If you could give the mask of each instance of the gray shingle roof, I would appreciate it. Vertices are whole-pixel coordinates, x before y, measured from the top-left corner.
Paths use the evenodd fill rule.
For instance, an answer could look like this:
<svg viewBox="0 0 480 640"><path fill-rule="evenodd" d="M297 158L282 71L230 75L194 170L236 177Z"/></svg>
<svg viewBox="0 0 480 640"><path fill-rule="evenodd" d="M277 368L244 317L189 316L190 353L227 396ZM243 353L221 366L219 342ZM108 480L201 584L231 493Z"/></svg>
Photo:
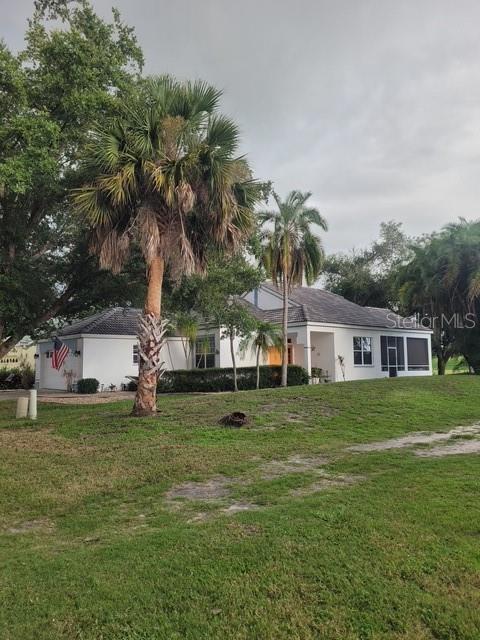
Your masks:
<svg viewBox="0 0 480 640"><path fill-rule="evenodd" d="M368 307L362 307L336 294L320 289L305 287L299 287L293 289L290 295L289 322L299 324L310 322L334 324L409 330L424 330L422 326L417 326L409 319L404 318L387 309ZM79 334L112 335L137 335L138 320L141 310L129 308L115 307L65 326L57 332L59 336L66 336ZM282 321L281 299L279 299L279 309L262 310L245 300L241 300L257 319L263 319L278 324ZM280 293L278 289L269 283L262 286L276 293Z"/></svg>
<svg viewBox="0 0 480 640"><path fill-rule="evenodd" d="M289 323L305 323L307 319L307 315L306 311L302 305L298 306L290 306L288 316ZM270 322L275 323L281 323L282 321L283 309L271 309L269 310L263 310L262 314L264 319Z"/></svg>
<svg viewBox="0 0 480 640"><path fill-rule="evenodd" d="M415 326L410 319L406 319L387 309L368 307L363 307L347 300L343 297L325 290L309 287L298 287L291 290L289 298L292 305L289 310L289 322L312 322L385 328L400 328L406 330L423 330L422 326ZM264 316L273 322L281 322L281 309L275 310L264 311ZM261 285L275 293L280 293L278 289L271 284Z"/></svg>
<svg viewBox="0 0 480 640"><path fill-rule="evenodd" d="M58 332L58 336L64 336L80 334L113 335L136 335L138 320L141 310L139 309L115 307L103 311L92 316L85 318L63 327Z"/></svg>

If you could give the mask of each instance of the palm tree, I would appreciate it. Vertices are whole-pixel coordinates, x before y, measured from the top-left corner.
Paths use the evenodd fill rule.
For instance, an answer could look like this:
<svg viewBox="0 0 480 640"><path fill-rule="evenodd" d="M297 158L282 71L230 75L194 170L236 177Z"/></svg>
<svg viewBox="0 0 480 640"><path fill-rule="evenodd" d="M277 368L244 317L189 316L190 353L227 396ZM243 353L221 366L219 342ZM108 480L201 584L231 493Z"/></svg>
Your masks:
<svg viewBox="0 0 480 640"><path fill-rule="evenodd" d="M318 278L322 266L324 254L320 239L312 233L311 226L315 224L327 232L327 223L316 208L310 207L306 204L312 193L304 193L293 190L283 202L276 193L273 194L278 210L261 213L261 223L269 225L262 235L264 246L262 261L274 284L282 287L283 294L282 353L282 386L287 386L288 342L288 296L293 286L301 286L304 278L309 286Z"/></svg>
<svg viewBox="0 0 480 640"><path fill-rule="evenodd" d="M266 321L259 320L256 324L254 331L243 339L240 345L241 352L245 353L249 346L256 358L256 388L260 389L260 355L266 358L268 354L270 347L281 347L282 343L282 337L278 326Z"/></svg>
<svg viewBox="0 0 480 640"><path fill-rule="evenodd" d="M149 79L140 84L137 92L121 110L121 114L107 129L95 131L84 159L88 182L74 193L75 206L86 216L92 231L92 251L99 256L100 266L118 273L126 261L132 241L138 241L147 266L147 294L139 329L139 379L133 415L150 415L156 412L156 383L162 367L160 356L164 329L161 320L161 297L165 268L172 279L205 269L207 253L213 247L230 253L239 248L250 234L254 223L253 209L259 195L259 185L251 179L251 172L245 159L236 156L239 139L238 129L232 121L218 114L220 92L205 83L181 83L168 76Z"/></svg>

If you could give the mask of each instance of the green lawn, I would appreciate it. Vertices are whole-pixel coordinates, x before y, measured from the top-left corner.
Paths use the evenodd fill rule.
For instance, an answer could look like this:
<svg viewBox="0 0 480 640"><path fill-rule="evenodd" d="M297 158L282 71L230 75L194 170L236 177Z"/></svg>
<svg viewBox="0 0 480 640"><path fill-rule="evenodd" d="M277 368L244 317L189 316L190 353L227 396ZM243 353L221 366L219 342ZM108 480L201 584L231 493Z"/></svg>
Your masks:
<svg viewBox="0 0 480 640"><path fill-rule="evenodd" d="M128 403L81 407L41 406L37 425L12 420L13 404L0 402L0 639L5 640L81 640L393 639L478 640L480 633L480 456L456 455L439 458L417 457L411 448L357 454L344 448L420 430L439 431L480 421L480 376L448 376L440 378L392 379L232 394L160 397L161 414L155 419L131 419ZM229 429L216 424L219 417L234 409L244 410L254 419L249 428ZM181 498L183 482L206 482L195 501ZM219 492L217 499L209 499L205 487Z"/></svg>

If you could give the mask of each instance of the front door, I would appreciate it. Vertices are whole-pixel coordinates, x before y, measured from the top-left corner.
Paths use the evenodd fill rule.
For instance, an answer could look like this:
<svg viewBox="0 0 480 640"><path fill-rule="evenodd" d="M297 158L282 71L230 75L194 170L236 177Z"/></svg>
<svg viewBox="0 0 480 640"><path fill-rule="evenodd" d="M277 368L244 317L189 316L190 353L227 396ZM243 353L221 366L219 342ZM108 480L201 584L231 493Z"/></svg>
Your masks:
<svg viewBox="0 0 480 640"><path fill-rule="evenodd" d="M282 349L275 347L270 347L268 350L268 365L282 365ZM293 364L293 347L291 339L288 339L288 354L287 356L288 360L288 364Z"/></svg>
<svg viewBox="0 0 480 640"><path fill-rule="evenodd" d="M397 367L398 363L397 352L397 346L388 346L388 353L389 373L389 377L397 377Z"/></svg>
<svg viewBox="0 0 480 640"><path fill-rule="evenodd" d="M281 351L279 348L274 347L270 347L268 350L268 364L271 365L281 365L282 362Z"/></svg>

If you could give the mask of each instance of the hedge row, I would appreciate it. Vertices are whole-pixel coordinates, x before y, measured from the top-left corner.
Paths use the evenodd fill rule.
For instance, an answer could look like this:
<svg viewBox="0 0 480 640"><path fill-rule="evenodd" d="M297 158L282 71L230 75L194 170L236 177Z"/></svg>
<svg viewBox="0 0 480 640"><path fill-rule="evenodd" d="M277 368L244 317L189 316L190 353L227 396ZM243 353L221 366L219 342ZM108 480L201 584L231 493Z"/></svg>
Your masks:
<svg viewBox="0 0 480 640"><path fill-rule="evenodd" d="M203 369L168 371L163 374L158 386L158 392L162 393L173 392L210 392L233 391L233 368L209 368ZM260 388L271 388L280 386L281 380L281 366L260 366ZM237 369L238 390L248 390L256 388L256 367L243 367ZM306 370L296 365L289 365L287 382L289 386L308 384L309 379Z"/></svg>

